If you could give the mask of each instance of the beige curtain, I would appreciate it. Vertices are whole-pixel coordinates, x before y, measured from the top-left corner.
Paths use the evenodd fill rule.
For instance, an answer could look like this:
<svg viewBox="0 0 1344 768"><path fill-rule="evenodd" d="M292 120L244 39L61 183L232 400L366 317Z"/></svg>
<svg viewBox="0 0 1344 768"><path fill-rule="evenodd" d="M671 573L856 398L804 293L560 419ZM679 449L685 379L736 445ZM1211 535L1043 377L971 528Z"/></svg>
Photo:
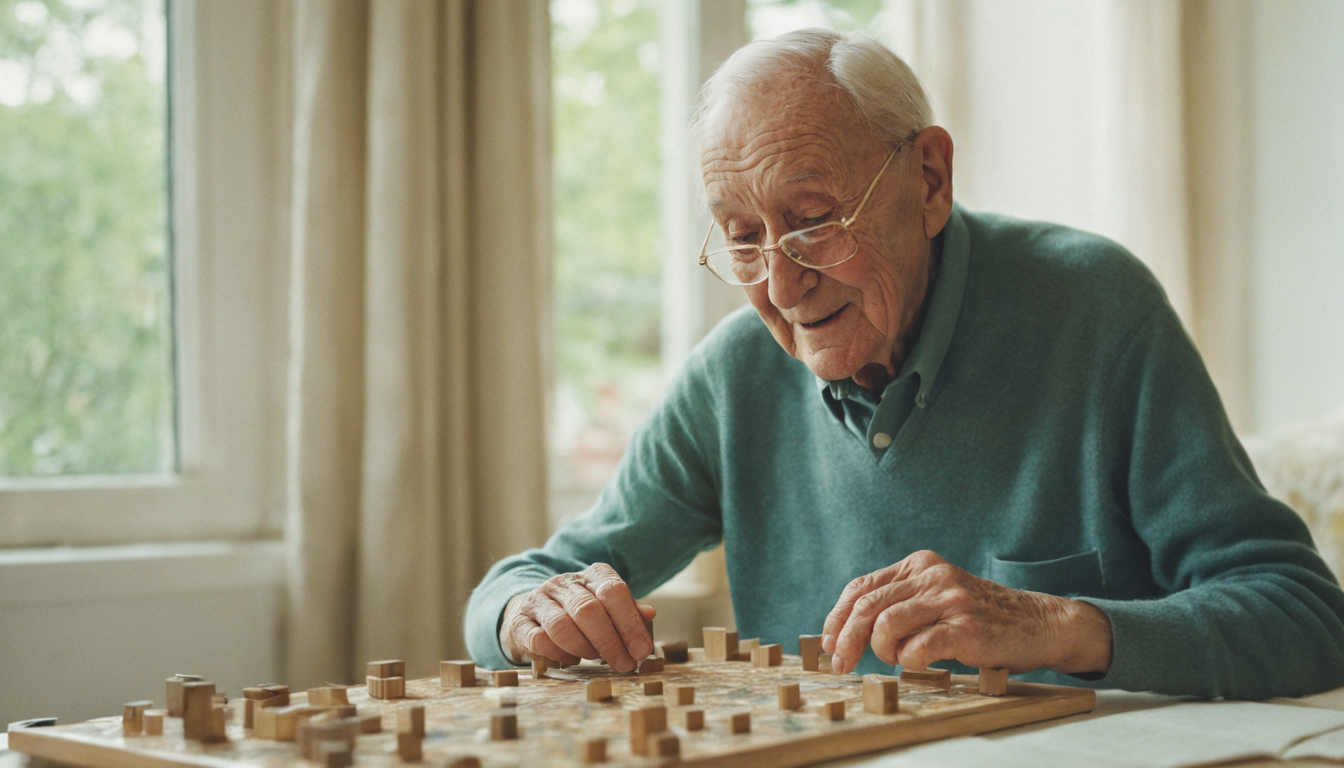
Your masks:
<svg viewBox="0 0 1344 768"><path fill-rule="evenodd" d="M471 587L495 558L541 542L545 534L544 321L548 312L548 25L545 0L298 0L294 7L292 275L287 507L291 599L287 632L288 680L298 687L325 681L361 681L364 661L404 657L412 677L435 675L437 661L463 655L461 615Z"/></svg>

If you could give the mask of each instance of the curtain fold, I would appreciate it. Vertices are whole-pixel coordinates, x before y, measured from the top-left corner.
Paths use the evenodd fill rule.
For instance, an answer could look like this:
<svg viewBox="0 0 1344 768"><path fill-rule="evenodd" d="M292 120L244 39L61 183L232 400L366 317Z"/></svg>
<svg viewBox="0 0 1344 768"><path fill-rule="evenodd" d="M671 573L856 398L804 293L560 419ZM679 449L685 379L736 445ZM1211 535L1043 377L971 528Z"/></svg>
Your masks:
<svg viewBox="0 0 1344 768"><path fill-rule="evenodd" d="M291 557L287 666L291 683L303 687L323 681L360 681L365 660L404 657L411 676L431 676L437 661L464 653L460 617L471 588L495 557L541 542L545 532L544 368L541 357L547 258L546 146L548 55L544 1L298 0L294 16L295 66L291 348L287 531Z"/></svg>

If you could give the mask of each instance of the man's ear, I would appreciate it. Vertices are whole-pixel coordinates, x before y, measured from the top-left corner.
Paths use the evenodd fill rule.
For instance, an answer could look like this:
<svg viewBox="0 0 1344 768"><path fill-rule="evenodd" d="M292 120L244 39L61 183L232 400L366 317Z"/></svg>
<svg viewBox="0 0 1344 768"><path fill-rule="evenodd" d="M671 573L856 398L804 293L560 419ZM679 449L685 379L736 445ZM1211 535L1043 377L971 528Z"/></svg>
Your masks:
<svg viewBox="0 0 1344 768"><path fill-rule="evenodd" d="M952 179L954 146L951 138L946 130L939 126L929 126L919 133L916 146L922 151L922 172L924 184L924 191L922 203L925 234L930 240L941 232L950 217L953 205L953 186Z"/></svg>

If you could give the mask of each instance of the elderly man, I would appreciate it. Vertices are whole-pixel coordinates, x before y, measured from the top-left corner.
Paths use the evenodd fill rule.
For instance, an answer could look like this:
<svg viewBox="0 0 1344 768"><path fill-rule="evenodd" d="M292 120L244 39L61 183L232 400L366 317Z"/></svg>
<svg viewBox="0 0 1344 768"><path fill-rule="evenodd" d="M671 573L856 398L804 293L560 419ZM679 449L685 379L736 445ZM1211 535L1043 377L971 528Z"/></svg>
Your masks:
<svg viewBox="0 0 1344 768"><path fill-rule="evenodd" d="M538 549L497 562L475 593L466 618L470 650L481 664L499 666L537 653L569 663L599 656L625 672L653 648L642 623L654 610L636 599L678 572L698 552L724 541L738 630L795 649L797 635L821 631L837 672L891 671L891 665L994 666L1050 682L1230 697L1293 695L1344 685L1344 597L1295 514L1264 494L1225 417L1202 363L1152 275L1115 243L1073 230L968 212L953 202L951 137L935 125L921 87L904 63L871 39L808 29L742 48L706 84L696 124L712 227L699 260L725 282L744 286L753 309L728 317L697 349L635 437L615 479L592 509Z"/></svg>

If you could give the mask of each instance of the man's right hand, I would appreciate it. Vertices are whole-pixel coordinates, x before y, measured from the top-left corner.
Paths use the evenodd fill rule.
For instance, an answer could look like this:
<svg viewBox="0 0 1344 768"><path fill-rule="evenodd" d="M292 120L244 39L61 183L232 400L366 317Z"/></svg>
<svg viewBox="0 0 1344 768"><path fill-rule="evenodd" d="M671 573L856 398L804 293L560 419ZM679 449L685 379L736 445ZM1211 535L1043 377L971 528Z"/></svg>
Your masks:
<svg viewBox="0 0 1344 768"><path fill-rule="evenodd" d="M578 663L579 659L603 658L615 670L622 673L632 672L653 650L653 642L643 622L655 617L656 609L634 599L627 584L608 564L596 563L581 572L556 575L534 590L515 596L506 607L500 631L501 648L516 662L522 663L528 654L542 655L566 666Z"/></svg>

